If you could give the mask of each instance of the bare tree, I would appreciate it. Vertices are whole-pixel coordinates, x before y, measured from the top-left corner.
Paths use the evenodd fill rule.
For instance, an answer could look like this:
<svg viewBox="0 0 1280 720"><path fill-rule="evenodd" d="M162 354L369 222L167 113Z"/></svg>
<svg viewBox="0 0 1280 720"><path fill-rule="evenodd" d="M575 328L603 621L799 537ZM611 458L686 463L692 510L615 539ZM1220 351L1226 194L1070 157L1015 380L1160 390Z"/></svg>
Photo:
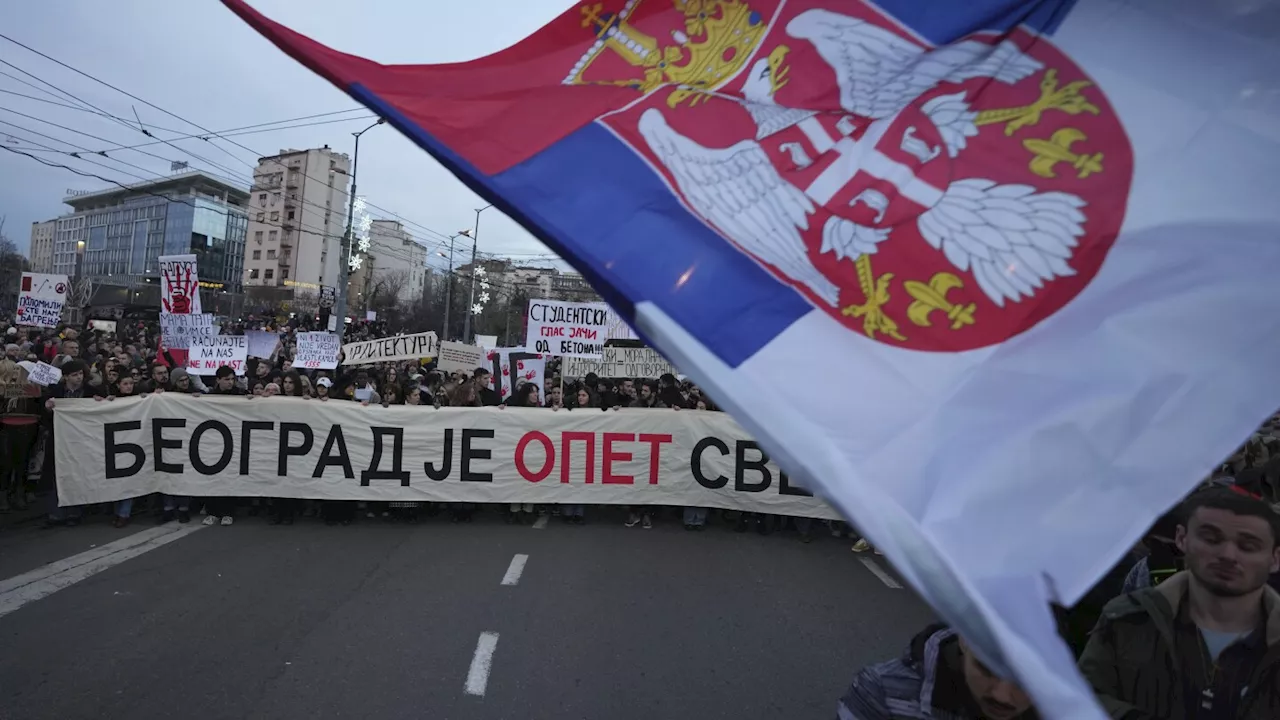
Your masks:
<svg viewBox="0 0 1280 720"><path fill-rule="evenodd" d="M30 264L26 257L19 253L14 243L3 233L4 223L4 217L0 215L0 308L6 313L12 312L16 308L22 274L30 270Z"/></svg>

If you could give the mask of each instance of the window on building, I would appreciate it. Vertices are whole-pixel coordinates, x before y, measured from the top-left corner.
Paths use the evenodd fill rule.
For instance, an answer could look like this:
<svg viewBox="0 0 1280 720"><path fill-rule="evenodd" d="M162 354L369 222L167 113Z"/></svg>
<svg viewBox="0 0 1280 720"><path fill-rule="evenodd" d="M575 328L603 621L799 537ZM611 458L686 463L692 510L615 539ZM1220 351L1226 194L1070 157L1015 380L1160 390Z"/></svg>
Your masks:
<svg viewBox="0 0 1280 720"><path fill-rule="evenodd" d="M278 211L274 211L270 213L270 218L271 222L279 222L279 215L280 215Z"/></svg>
<svg viewBox="0 0 1280 720"><path fill-rule="evenodd" d="M278 231L274 230L270 230L268 234L268 240L274 243L277 239Z"/></svg>
<svg viewBox="0 0 1280 720"><path fill-rule="evenodd" d="M263 231L255 231L254 236L254 240L259 244L263 242Z"/></svg>
<svg viewBox="0 0 1280 720"><path fill-rule="evenodd" d="M295 218L295 212L293 211L288 211L287 215L287 219L290 220L294 220Z"/></svg>
<svg viewBox="0 0 1280 720"><path fill-rule="evenodd" d="M267 252L267 259L276 259L276 249L269 249Z"/></svg>
<svg viewBox="0 0 1280 720"><path fill-rule="evenodd" d="M259 279L259 271L256 267L250 270L250 276L249 274L250 279Z"/></svg>
<svg viewBox="0 0 1280 720"><path fill-rule="evenodd" d="M256 216L256 221L259 222L264 222L265 218L265 213L258 212Z"/></svg>
<svg viewBox="0 0 1280 720"><path fill-rule="evenodd" d="M259 203L260 205L265 207L267 202L267 193L260 193L258 197Z"/></svg>
<svg viewBox="0 0 1280 720"><path fill-rule="evenodd" d="M287 260L291 260L291 249L285 248L282 252L283 259Z"/></svg>
<svg viewBox="0 0 1280 720"><path fill-rule="evenodd" d="M261 258L261 250L254 250L252 254L252 259L255 260L260 260Z"/></svg>
<svg viewBox="0 0 1280 720"><path fill-rule="evenodd" d="M265 270L264 279L268 280L272 280L274 277L274 269L270 268Z"/></svg>
<svg viewBox="0 0 1280 720"><path fill-rule="evenodd" d="M289 279L289 268L281 268L281 279Z"/></svg>
<svg viewBox="0 0 1280 720"><path fill-rule="evenodd" d="M277 192L272 193L272 204L273 206L280 201L281 197L281 193L277 191Z"/></svg>

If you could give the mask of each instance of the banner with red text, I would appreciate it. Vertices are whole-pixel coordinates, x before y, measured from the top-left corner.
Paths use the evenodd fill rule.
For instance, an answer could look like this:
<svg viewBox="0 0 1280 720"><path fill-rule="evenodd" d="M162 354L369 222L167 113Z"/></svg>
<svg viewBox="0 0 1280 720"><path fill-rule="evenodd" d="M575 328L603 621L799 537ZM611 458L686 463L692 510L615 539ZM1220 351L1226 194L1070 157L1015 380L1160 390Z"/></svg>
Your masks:
<svg viewBox="0 0 1280 720"><path fill-rule="evenodd" d="M718 412L626 409L620 411L376 406L286 397L191 396L167 393L112 401L60 400L55 414L58 497L66 505L106 502L158 492L174 495L302 498L389 501L433 501L675 505L731 509L815 518L838 518L828 506L792 483L730 416Z"/></svg>

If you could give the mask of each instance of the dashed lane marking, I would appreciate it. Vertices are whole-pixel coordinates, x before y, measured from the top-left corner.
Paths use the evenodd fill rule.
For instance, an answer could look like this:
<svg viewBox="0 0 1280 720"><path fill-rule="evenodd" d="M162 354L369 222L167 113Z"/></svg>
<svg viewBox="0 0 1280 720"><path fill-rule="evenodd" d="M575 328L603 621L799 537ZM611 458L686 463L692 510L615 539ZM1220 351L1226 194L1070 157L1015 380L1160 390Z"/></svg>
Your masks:
<svg viewBox="0 0 1280 720"><path fill-rule="evenodd" d="M492 666L492 661L499 637L497 632L482 632L479 638L466 680L465 689L466 694L476 696L484 696Z"/></svg>
<svg viewBox="0 0 1280 720"><path fill-rule="evenodd" d="M524 570L528 559L528 554L515 554L501 582L502 586L513 586L517 585Z"/></svg>

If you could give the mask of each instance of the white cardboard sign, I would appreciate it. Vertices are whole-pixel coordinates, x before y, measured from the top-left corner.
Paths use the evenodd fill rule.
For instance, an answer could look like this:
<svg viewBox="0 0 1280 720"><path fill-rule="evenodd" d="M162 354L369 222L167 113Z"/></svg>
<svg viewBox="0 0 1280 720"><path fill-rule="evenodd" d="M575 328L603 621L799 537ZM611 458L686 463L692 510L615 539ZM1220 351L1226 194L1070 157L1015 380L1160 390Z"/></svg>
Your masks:
<svg viewBox="0 0 1280 720"><path fill-rule="evenodd" d="M244 374L248 348L246 336L241 335L221 335L194 339L189 347L187 371L200 375L213 375L222 366L232 367L238 376Z"/></svg>
<svg viewBox="0 0 1280 720"><path fill-rule="evenodd" d="M297 335L297 350L293 363L295 368L314 369L333 369L337 367L341 344L337 335L326 332L304 332Z"/></svg>

